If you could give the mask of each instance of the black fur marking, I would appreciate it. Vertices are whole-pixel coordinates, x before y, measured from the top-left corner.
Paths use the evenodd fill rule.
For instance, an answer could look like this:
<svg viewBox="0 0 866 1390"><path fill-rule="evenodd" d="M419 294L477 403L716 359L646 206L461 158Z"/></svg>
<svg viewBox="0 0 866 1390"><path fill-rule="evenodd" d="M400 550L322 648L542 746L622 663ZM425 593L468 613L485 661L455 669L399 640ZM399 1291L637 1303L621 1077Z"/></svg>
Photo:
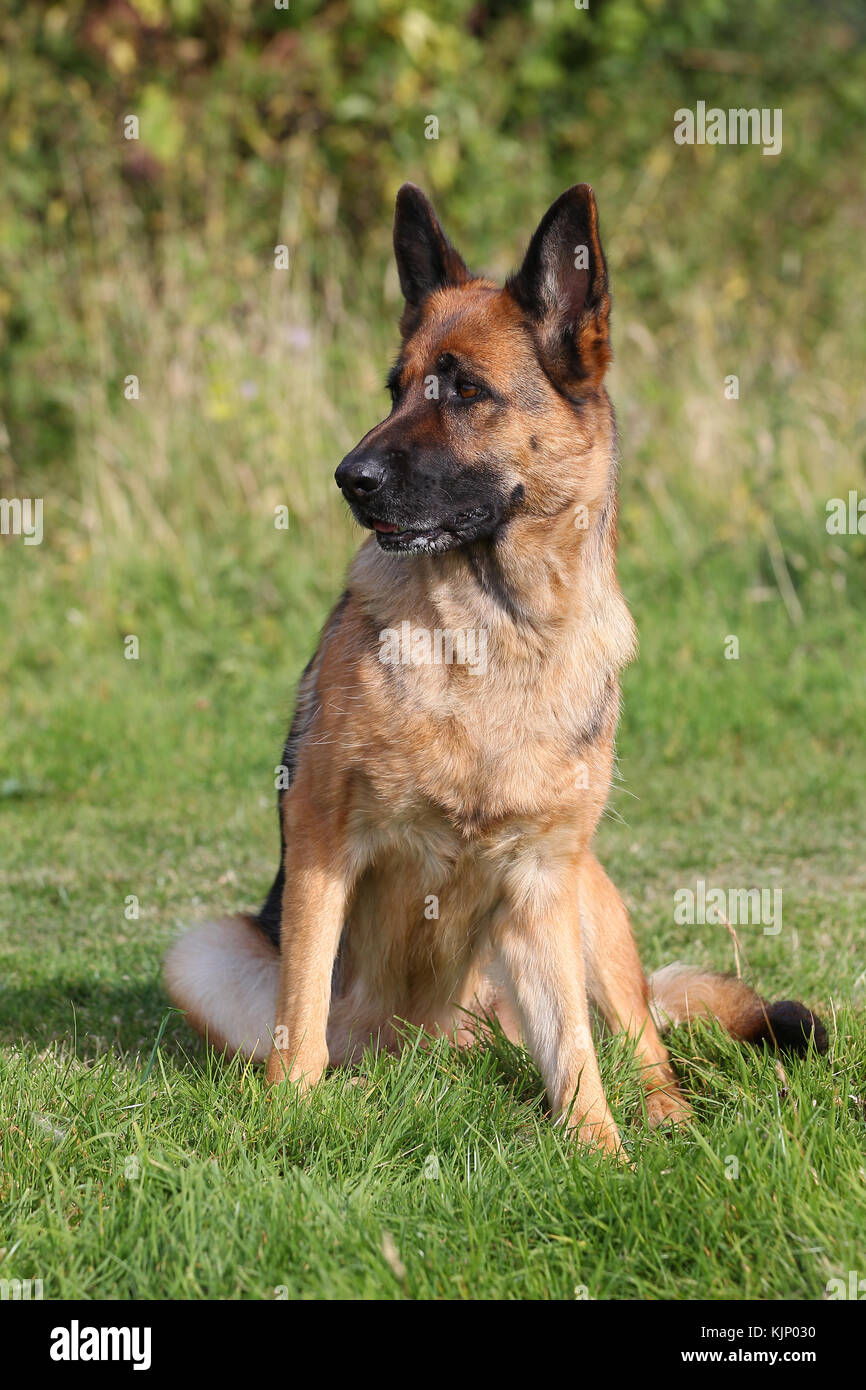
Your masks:
<svg viewBox="0 0 866 1390"><path fill-rule="evenodd" d="M327 642L335 630L350 597L350 591L346 590L341 596L324 627L315 653L305 667L299 682L295 710L283 751L282 764L287 770L287 781L290 788L294 778L299 750L318 705L318 694L316 684L318 669ZM280 860L277 872L264 904L254 921L279 950L282 903L285 880L284 868L286 847L283 819L283 801L288 787L278 790L278 814L280 837Z"/></svg>
<svg viewBox="0 0 866 1390"><path fill-rule="evenodd" d="M264 904L259 913L253 920L275 947L279 950L280 942L281 908L285 879L284 868L281 854L281 862L276 876ZM282 855L286 851L283 840L282 845Z"/></svg>
<svg viewBox="0 0 866 1390"><path fill-rule="evenodd" d="M783 1000L767 1005L765 1010L766 1018L762 1020L761 1031L753 1041L773 1043L782 1051L797 1055L806 1053L811 1042L819 1054L827 1053L829 1043L826 1028L820 1019L800 1001Z"/></svg>
<svg viewBox="0 0 866 1390"><path fill-rule="evenodd" d="M386 478L370 499L347 496L350 509L358 523L372 529L374 522L384 522L396 527L395 533L379 532L376 539L382 550L422 553L438 553L463 547L492 536L507 514L508 499L499 471L498 459L468 467L448 447L414 442L411 432L413 416L399 410L372 433L343 462L357 454L380 461Z"/></svg>
<svg viewBox="0 0 866 1390"><path fill-rule="evenodd" d="M386 388L391 396L393 402L395 405L400 393L403 368L402 356L391 367L386 377Z"/></svg>
<svg viewBox="0 0 866 1390"><path fill-rule="evenodd" d="M583 315L598 308L608 290L608 278L605 258L598 239L593 195L587 185L578 185L566 190L549 208L532 237L521 268L506 279L506 289L530 318L538 322L553 313L560 323L563 338ZM575 245L584 245L588 252L589 266L577 270L574 261ZM554 283L558 292L551 304L552 287Z"/></svg>
<svg viewBox="0 0 866 1390"><path fill-rule="evenodd" d="M593 710L589 721L575 737L571 751L576 758L596 743L611 721L619 713L619 687L616 677L610 673L607 678L602 698Z"/></svg>
<svg viewBox="0 0 866 1390"><path fill-rule="evenodd" d="M416 309L431 292L445 286L458 286L471 278L465 263L445 236L432 206L420 189L411 184L403 184L397 195L393 235L395 256L401 288L408 306Z"/></svg>
<svg viewBox="0 0 866 1390"><path fill-rule="evenodd" d="M584 406L590 395L581 388L580 381L584 374L581 367L576 370L575 379L566 385L557 375L548 368L546 350L536 325L530 319L523 319L523 327L533 343L537 365L547 381L564 403L570 407L576 419L581 420L585 414Z"/></svg>
<svg viewBox="0 0 866 1390"><path fill-rule="evenodd" d="M483 593L516 623L521 621L525 615L515 606L512 595L503 578L493 545L485 541L466 548L465 552L472 575Z"/></svg>

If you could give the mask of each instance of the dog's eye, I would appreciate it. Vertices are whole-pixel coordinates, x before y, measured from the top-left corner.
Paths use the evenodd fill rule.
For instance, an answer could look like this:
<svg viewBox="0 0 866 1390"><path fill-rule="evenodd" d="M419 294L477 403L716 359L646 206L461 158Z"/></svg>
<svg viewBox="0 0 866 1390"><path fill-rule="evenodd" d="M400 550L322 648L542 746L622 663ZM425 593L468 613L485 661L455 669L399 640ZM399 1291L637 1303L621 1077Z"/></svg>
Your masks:
<svg viewBox="0 0 866 1390"><path fill-rule="evenodd" d="M455 388L461 399L467 400L477 398L481 393L481 387L476 384L466 381L458 381Z"/></svg>

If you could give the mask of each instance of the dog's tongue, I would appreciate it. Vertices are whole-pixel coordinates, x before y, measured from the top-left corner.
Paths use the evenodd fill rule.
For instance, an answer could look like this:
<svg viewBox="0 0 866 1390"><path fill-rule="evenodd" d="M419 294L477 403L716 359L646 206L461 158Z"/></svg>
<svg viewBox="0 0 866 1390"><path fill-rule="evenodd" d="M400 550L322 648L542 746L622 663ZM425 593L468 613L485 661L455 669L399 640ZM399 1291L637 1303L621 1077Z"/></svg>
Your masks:
<svg viewBox="0 0 866 1390"><path fill-rule="evenodd" d="M374 521L372 524L376 532L383 533L393 533L397 532L399 528L395 525L389 524L379 521Z"/></svg>

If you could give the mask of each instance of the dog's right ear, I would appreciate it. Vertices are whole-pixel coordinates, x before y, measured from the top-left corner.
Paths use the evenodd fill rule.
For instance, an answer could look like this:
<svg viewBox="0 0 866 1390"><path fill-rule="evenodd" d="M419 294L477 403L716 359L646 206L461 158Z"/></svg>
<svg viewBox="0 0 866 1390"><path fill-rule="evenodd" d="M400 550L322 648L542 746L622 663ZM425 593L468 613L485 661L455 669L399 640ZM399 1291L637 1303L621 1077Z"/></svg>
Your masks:
<svg viewBox="0 0 866 1390"><path fill-rule="evenodd" d="M584 183L570 188L549 208L533 236L520 270L506 281L506 288L534 325L541 359L549 374L568 395L578 395L599 386L611 357L609 334L610 300L606 265L599 235L597 208L592 188Z"/></svg>
<svg viewBox="0 0 866 1390"><path fill-rule="evenodd" d="M394 249L400 283L409 316L433 290L447 286L460 286L472 278L463 260L444 235L432 204L415 184L405 183L399 190L396 201L394 225Z"/></svg>

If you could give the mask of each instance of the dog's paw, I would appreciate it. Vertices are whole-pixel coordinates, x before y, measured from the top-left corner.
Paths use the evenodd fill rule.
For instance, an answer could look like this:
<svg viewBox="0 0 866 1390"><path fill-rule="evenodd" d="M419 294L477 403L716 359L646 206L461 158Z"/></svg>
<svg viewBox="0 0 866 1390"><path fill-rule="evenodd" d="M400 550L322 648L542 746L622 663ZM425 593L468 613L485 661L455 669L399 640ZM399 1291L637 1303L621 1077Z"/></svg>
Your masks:
<svg viewBox="0 0 866 1390"><path fill-rule="evenodd" d="M651 1129L666 1127L672 1128L686 1124L692 1119L693 1110L674 1085L649 1091L646 1096L646 1105L647 1123Z"/></svg>
<svg viewBox="0 0 866 1390"><path fill-rule="evenodd" d="M271 1086L287 1081L293 1083L302 1096L324 1075L328 1062L327 1052L292 1052L274 1047L268 1060L266 1071L266 1083Z"/></svg>
<svg viewBox="0 0 866 1390"><path fill-rule="evenodd" d="M629 1162L629 1156L623 1145L622 1136L611 1114L608 1110L605 1114L592 1120L588 1116L569 1128L568 1137L573 1146L578 1149L599 1151L607 1154L618 1162Z"/></svg>

